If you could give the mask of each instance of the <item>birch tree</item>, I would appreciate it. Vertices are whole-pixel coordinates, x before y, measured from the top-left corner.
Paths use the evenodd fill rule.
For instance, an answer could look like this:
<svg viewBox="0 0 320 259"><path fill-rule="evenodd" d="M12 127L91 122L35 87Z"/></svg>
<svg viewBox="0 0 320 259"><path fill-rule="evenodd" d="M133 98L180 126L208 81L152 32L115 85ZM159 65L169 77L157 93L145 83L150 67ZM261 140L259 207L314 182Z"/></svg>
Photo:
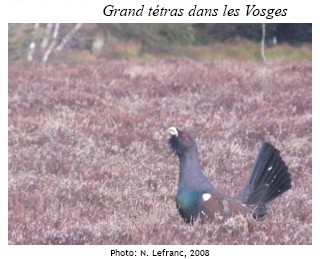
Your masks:
<svg viewBox="0 0 320 259"><path fill-rule="evenodd" d="M33 34L33 39L29 45L29 50L27 56L27 61L31 62L32 60L33 62L33 57L36 46L35 36L39 27L39 23L35 23L34 26L33 32L34 36Z"/></svg>
<svg viewBox="0 0 320 259"><path fill-rule="evenodd" d="M262 25L262 31L261 46L261 55L264 62L266 61L265 50L265 39L266 29L266 25L264 22Z"/></svg>

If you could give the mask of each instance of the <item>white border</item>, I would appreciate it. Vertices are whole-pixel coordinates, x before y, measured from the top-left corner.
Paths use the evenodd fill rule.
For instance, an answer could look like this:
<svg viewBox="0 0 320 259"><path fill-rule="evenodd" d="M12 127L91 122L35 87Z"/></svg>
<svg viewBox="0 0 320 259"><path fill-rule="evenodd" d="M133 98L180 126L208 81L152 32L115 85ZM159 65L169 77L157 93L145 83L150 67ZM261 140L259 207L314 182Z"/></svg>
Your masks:
<svg viewBox="0 0 320 259"><path fill-rule="evenodd" d="M197 4L209 8L222 7L227 4L235 8L249 4L254 1L245 1L241 5L238 0L230 1L192 1L188 0L184 1L144 0L135 1L113 0L107 1L93 0L9 0L2 4L0 35L1 45L0 60L1 72L1 108L0 113L2 120L0 138L4 143L1 148L1 188L0 202L1 206L0 223L0 244L1 258L66 258L70 257L85 258L91 256L95 258L105 258L110 256L110 249L116 248L137 250L142 249L158 249L163 248L188 250L191 246L55 246L7 246L8 236L7 230L8 218L7 211L8 191L8 179L7 175L8 167L8 142L8 77L8 47L8 23L41 22L83 22L87 23L96 22L102 23L131 22L185 22L190 23L198 22L231 23L236 22L243 23L276 22L313 23L313 72L313 96L312 100L313 118L313 154L315 158L320 155L319 134L320 130L319 125L320 107L318 103L320 82L319 77L320 38L319 25L319 12L316 1L306 0L302 3L298 1L281 1L277 0L263 1L255 1L258 6L272 8L289 8L288 15L278 19L268 20L261 18L250 18L242 16L233 18L227 17L205 17L191 18L186 16L177 18L163 17L107 17L102 14L103 7L107 4L114 4L119 8L140 6L142 4L160 4L169 8L187 8ZM225 258L232 256L251 258L255 257L264 258L278 258L282 257L291 258L315 257L320 241L319 232L320 228L319 201L319 189L316 185L319 181L320 168L319 163L320 159L314 159L313 165L313 246L210 246L211 258ZM206 248L209 246L199 246L198 248Z"/></svg>

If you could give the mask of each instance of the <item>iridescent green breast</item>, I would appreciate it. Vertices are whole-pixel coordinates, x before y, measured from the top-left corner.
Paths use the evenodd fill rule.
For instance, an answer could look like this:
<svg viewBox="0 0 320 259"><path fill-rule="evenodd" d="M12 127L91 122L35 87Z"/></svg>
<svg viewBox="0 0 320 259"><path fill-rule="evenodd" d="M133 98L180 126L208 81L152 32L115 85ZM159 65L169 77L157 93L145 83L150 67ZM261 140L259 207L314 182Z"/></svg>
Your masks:
<svg viewBox="0 0 320 259"><path fill-rule="evenodd" d="M198 205L200 200L203 193L204 192L185 190L179 190L176 197L176 204L180 214L184 220L188 223L192 222L197 219L199 212Z"/></svg>

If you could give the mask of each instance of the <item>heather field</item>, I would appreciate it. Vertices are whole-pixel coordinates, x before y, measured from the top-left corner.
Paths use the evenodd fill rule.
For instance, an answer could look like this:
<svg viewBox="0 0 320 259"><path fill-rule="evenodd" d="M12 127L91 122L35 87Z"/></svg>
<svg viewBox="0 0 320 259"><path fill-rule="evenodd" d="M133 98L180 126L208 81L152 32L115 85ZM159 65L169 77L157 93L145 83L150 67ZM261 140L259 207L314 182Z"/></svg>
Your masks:
<svg viewBox="0 0 320 259"><path fill-rule="evenodd" d="M198 61L180 58L169 59L96 61L84 64L53 64L46 66L31 64L13 64L9 66L9 159L8 194L9 244L312 244L312 198L311 194L312 164L311 61L283 62L271 60L265 63L232 60ZM174 200L178 177L178 158L173 155L168 146L166 129L171 126L186 129L196 137L202 165L205 173L220 191L232 195L239 193L249 176L261 143L265 140L269 141L279 149L292 174L293 188L271 203L270 211L265 220L260 222L240 217L217 223L186 225L177 213Z"/></svg>

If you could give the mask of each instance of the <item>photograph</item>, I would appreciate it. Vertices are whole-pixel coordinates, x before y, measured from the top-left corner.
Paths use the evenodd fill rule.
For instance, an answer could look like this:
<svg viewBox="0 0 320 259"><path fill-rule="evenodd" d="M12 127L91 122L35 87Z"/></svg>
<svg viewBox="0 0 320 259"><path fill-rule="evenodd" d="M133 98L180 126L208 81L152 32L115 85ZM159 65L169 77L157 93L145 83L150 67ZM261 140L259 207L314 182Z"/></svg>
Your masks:
<svg viewBox="0 0 320 259"><path fill-rule="evenodd" d="M8 23L8 245L289 245L312 245L312 23Z"/></svg>

